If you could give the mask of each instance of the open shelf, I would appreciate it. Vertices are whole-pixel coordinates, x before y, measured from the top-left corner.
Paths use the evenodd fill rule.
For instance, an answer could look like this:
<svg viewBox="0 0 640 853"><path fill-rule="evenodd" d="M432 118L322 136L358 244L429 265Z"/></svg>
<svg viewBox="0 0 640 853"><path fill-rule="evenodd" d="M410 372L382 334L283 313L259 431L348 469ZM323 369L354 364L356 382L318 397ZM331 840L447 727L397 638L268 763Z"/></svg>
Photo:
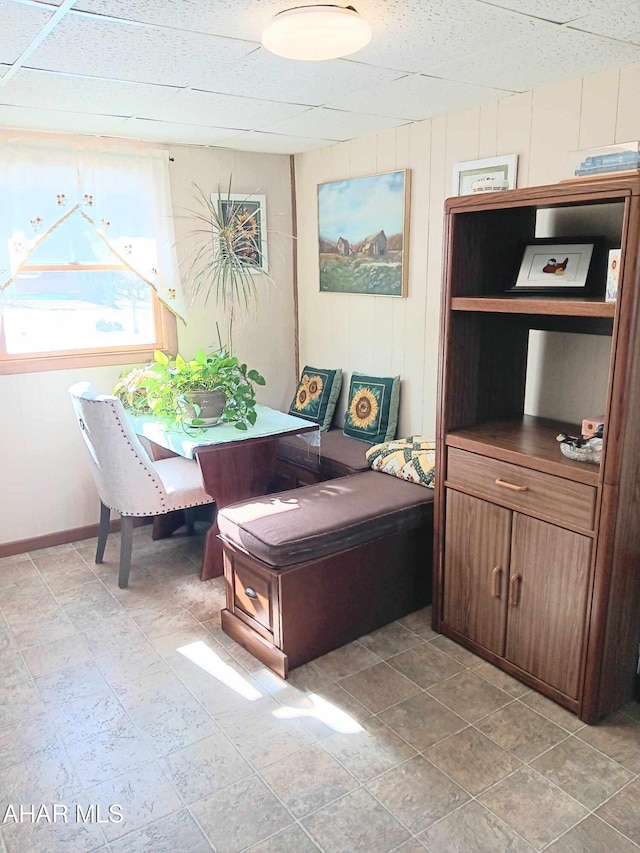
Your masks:
<svg viewBox="0 0 640 853"><path fill-rule="evenodd" d="M571 460L562 455L556 437L559 432L576 433L576 426L526 415L519 420L488 423L456 430L447 434L446 439L447 445L518 465L597 487L600 476L600 465Z"/></svg>
<svg viewBox="0 0 640 853"><path fill-rule="evenodd" d="M609 319L614 319L616 304L604 302L601 298L567 297L520 296L516 297L508 294L503 296L467 297L452 297L451 302L452 311L482 312L575 317L585 317Z"/></svg>

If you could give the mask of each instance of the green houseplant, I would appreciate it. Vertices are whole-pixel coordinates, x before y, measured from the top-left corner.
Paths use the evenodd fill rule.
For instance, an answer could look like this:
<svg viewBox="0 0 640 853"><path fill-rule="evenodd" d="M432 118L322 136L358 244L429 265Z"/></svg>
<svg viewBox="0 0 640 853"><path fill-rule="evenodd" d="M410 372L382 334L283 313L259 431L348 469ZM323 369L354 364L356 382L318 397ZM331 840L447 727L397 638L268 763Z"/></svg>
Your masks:
<svg viewBox="0 0 640 853"><path fill-rule="evenodd" d="M154 361L142 368L135 368L122 376L113 391L127 407L138 412L149 411L171 425L199 427L209 426L220 421L234 424L238 429L245 430L256 421L255 385L265 385L265 380L259 372L249 368L224 348L212 349L208 352L200 349L190 362L178 354L174 357L158 350L154 354ZM219 413L211 415L203 410L201 394L210 397L217 392L220 397Z"/></svg>

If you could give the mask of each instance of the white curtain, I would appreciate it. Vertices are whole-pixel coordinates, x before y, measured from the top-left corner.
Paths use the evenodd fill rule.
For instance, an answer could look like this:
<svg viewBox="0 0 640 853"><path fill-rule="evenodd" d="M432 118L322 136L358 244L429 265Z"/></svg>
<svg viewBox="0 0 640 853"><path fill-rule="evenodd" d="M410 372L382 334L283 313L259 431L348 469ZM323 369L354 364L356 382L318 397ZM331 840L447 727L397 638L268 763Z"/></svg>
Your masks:
<svg viewBox="0 0 640 853"><path fill-rule="evenodd" d="M69 247L69 257L58 262L122 263L156 291L160 300L176 315L185 320L185 306L177 264L168 171L168 153L164 150L139 148L96 140L61 137L55 138L16 137L5 141L0 148L0 291L7 287L30 257L41 255L48 237L73 217L81 217L94 234L87 259L87 247ZM79 235L87 231L86 227L68 230ZM83 256L73 257L77 250Z"/></svg>

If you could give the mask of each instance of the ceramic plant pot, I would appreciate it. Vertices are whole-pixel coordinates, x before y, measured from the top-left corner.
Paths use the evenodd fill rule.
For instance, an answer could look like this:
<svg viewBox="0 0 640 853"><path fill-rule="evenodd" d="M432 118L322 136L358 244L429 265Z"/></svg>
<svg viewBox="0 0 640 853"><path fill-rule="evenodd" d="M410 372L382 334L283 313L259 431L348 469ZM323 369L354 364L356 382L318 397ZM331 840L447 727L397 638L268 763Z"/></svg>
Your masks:
<svg viewBox="0 0 640 853"><path fill-rule="evenodd" d="M214 426L220 422L226 399L224 391L215 390L217 391L195 391L185 394L183 406L187 416L186 420L189 425L207 427ZM203 423L193 424L194 419Z"/></svg>

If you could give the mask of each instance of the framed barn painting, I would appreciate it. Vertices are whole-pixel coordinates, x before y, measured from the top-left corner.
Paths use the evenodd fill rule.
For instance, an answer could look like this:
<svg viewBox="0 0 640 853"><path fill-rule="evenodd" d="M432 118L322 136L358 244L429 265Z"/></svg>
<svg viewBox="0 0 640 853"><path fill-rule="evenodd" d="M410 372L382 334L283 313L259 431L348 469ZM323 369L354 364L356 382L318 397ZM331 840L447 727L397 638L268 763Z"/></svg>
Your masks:
<svg viewBox="0 0 640 853"><path fill-rule="evenodd" d="M404 297L407 291L407 265L410 170L398 170L380 174L325 183L318 186L319 253L320 291Z"/></svg>

